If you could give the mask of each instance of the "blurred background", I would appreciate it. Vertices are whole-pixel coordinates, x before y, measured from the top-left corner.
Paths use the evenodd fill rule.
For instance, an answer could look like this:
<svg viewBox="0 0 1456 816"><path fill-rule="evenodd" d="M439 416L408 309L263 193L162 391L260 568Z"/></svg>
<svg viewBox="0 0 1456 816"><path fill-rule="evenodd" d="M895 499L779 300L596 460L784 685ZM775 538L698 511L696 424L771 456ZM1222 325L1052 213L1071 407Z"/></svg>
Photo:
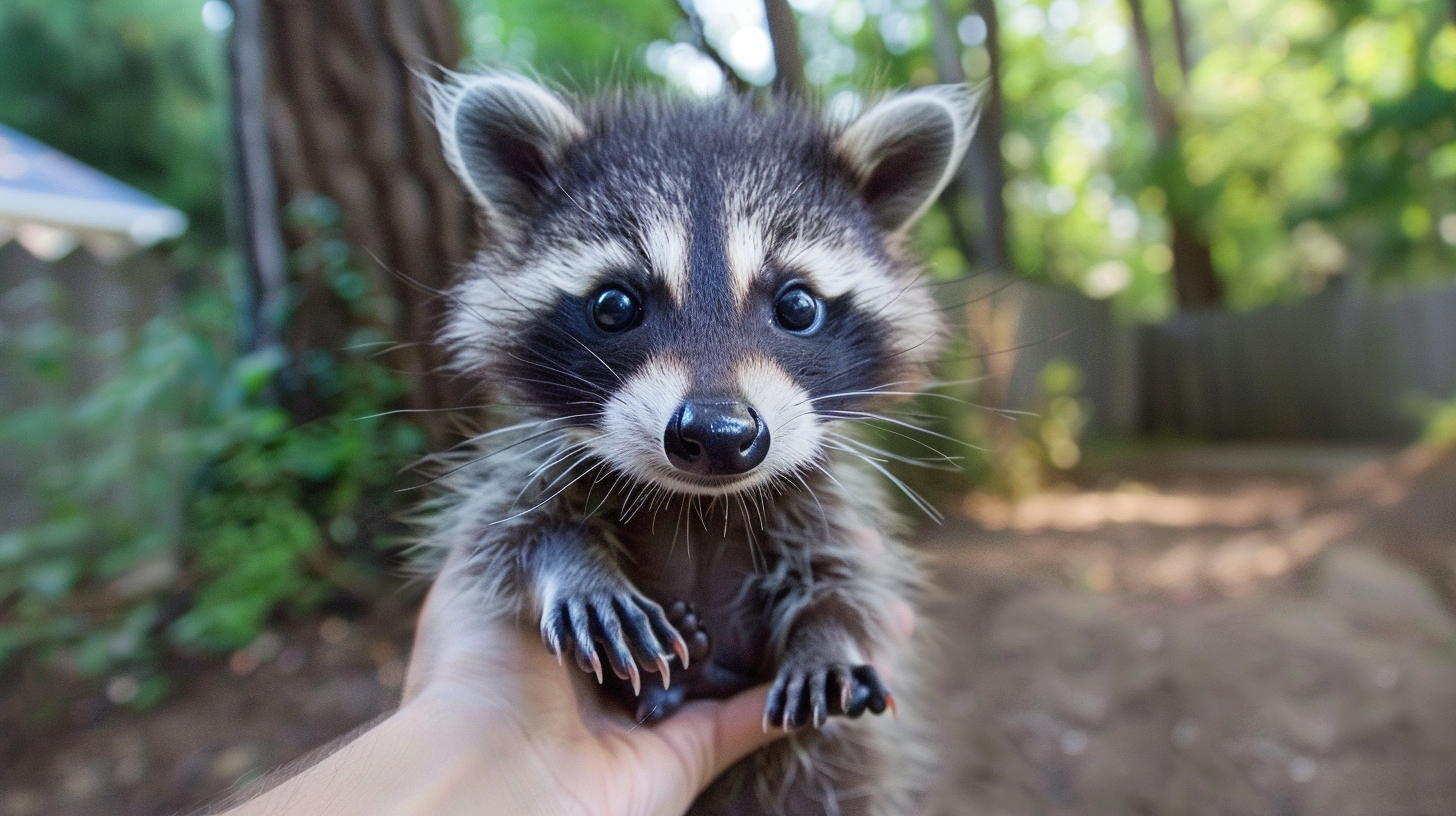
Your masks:
<svg viewBox="0 0 1456 816"><path fill-rule="evenodd" d="M404 511L427 493L411 462L455 440L481 396L436 370L442 356L429 342L445 287L474 244L473 223L422 110L419 71L505 66L581 92L626 83L691 95L793 94L846 121L884 91L939 82L981 83L987 102L967 164L915 237L955 331L938 388L916 406L915 427L886 425L881 442L912 460L933 446L956 464L930 473L892 461L944 594L933 611L951 633L945 678L951 814L1417 814L1456 813L1456 459L1456 142L1456 3L1428 0L573 0L7 0L0 8L0 814L170 813L191 808L387 710L397 701L419 585L404 579Z"/></svg>

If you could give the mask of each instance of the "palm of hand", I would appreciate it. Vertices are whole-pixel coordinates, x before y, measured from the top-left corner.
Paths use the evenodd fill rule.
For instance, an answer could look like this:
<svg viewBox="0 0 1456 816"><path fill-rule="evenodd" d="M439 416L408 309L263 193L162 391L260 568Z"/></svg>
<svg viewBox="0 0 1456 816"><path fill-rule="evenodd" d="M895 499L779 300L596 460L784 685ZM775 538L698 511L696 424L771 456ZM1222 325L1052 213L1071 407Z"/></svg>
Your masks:
<svg viewBox="0 0 1456 816"><path fill-rule="evenodd" d="M767 692L760 687L726 701L691 702L665 721L649 728L602 704L590 676L559 664L535 635L509 622L480 621L467 594L453 593L448 586L437 586L425 606L405 697L407 703L421 694L447 700L454 722L488 756L501 756L512 778L499 781L516 787L531 807L525 812L593 816L660 816L683 813L699 791L728 765L776 737L759 727Z"/></svg>

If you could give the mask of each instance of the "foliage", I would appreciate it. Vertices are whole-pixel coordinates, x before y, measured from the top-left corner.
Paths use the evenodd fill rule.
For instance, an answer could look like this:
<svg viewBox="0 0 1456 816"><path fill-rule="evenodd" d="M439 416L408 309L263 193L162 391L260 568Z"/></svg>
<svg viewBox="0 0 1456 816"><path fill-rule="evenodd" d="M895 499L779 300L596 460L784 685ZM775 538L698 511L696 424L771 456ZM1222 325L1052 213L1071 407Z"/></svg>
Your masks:
<svg viewBox="0 0 1456 816"><path fill-rule="evenodd" d="M1340 274L1391 282L1449 276L1456 246L1456 30L1439 0L1187 0L1189 72L1180 70L1170 0L1145 0L1159 90L1173 101L1181 127L1176 146L1156 149L1123 0L997 0L1007 129L999 147L1008 175L1009 233L1017 272L1114 300L1125 316L1156 320L1170 310L1169 201L1198 218L1235 308L1299 297ZM390 508L392 471L422 445L413 425L379 415L400 396L401 382L368 354L390 338L364 330L343 353L241 355L232 350L233 308L212 278L133 336L76 337L51 320L3 343L47 397L0 415L0 444L35 463L29 485L38 504L34 522L0 535L0 659L23 649L56 656L91 674L131 667L139 702L158 693L155 669L167 647L225 649L247 643L278 609L308 608L342 587L367 593ZM194 222L189 258L221 245L226 116L220 40L202 25L202 0L10 0L0 7L0 119L186 210ZM472 61L530 71L573 88L656 81L692 93L715 93L727 83L721 64L749 86L764 87L774 71L758 0L457 0ZM835 117L848 118L884 89L937 81L929 0L794 0L810 85ZM1084 417L1075 370L1056 363L1042 373L1043 411L1006 427L942 398L922 404L952 436L987 440L996 456L971 468L1013 490L1075 464ZM289 209L290 226L314 236L292 263L325 281L365 325L384 326L393 302L362 284L328 202L314 199ZM974 82L989 76L988 26L968 0L946 0L964 70ZM916 238L938 279L967 275L972 266L945 212L928 216ZM319 419L296 428L280 406L302 389L324 397ZM1450 406L1430 420L1432 439L1450 437ZM77 394L83 369L110 372L98 385Z"/></svg>
<svg viewBox="0 0 1456 816"><path fill-rule="evenodd" d="M216 247L222 243L224 161L226 146L225 86L221 42L203 27L200 0L8 0L0 6L0 121L187 211L194 224L187 241Z"/></svg>
<svg viewBox="0 0 1456 816"><path fill-rule="evenodd" d="M1427 408L1422 441L1431 446L1440 449L1456 448L1456 398L1432 405Z"/></svg>
<svg viewBox="0 0 1456 816"><path fill-rule="evenodd" d="M137 703L150 702L162 689L157 667L167 648L235 649L256 639L278 609L308 610L338 591L374 592L389 531L395 471L420 451L424 439L415 426L382 413L402 395L403 381L370 355L381 338L361 337L350 352L309 360L308 379L335 402L329 415L295 428L272 386L289 361L277 350L238 355L226 352L233 316L227 301L205 290L191 293L180 310L151 319L135 338L112 336L95 343L68 336L65 327L53 321L34 327L25 362L52 396L0 418L0 444L46 463L32 478L40 520L0 536L0 660L23 650L60 659L88 676L127 668ZM70 368L110 368L112 373L79 399L66 397ZM330 260L329 279L347 288L351 271L346 257ZM319 244L338 241L326 230Z"/></svg>

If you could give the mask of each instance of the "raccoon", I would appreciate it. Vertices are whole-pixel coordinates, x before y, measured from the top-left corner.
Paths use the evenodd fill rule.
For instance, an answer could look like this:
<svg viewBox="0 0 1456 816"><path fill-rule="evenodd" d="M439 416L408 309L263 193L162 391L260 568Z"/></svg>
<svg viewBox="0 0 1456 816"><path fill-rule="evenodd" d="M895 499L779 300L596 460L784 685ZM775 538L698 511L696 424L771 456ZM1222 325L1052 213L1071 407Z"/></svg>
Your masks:
<svg viewBox="0 0 1456 816"><path fill-rule="evenodd" d="M444 481L449 487L426 543L445 554L443 569L468 576L492 610L538 628L546 649L575 663L643 722L667 717L687 699L726 697L757 684L773 683L763 722L795 733L732 769L693 805L693 814L899 814L919 811L927 777L916 645L891 636L896 600L915 601L925 580L906 547L883 481L888 475L855 431L880 405L917 390L942 341L940 314L907 249L907 232L957 171L975 126L976 94L962 86L937 86L889 97L846 125L832 124L800 102L681 98L645 91L572 99L519 75L497 73L457 77L432 89L432 104L446 156L479 208L486 243L454 290L442 336L460 373L477 379L514 423L467 442ZM864 530L879 530L883 551L864 545Z"/></svg>

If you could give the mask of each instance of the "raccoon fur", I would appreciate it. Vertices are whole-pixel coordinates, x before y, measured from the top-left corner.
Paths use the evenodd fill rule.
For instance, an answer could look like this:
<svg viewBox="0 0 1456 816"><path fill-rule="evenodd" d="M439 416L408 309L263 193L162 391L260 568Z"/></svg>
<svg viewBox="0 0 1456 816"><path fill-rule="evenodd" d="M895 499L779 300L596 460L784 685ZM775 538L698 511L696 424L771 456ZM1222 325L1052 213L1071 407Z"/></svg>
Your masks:
<svg viewBox="0 0 1456 816"><path fill-rule="evenodd" d="M468 577L489 609L539 629L545 647L591 674L641 721L664 718L687 699L726 697L757 684L772 683L764 726L796 729L792 736L740 763L694 803L693 814L906 814L921 809L928 775L917 643L893 636L896 600L914 603L924 584L882 482L883 470L855 433L877 407L916 390L941 343L940 314L906 249L906 234L958 168L975 125L976 95L961 86L937 86L887 98L847 125L830 124L802 103L683 99L656 93L619 93L574 100L514 74L461 76L433 88L432 103L447 159L479 206L486 243L452 293L443 338L459 371L480 382L513 423L468 442L454 461L426 544L445 554L442 569Z"/></svg>

